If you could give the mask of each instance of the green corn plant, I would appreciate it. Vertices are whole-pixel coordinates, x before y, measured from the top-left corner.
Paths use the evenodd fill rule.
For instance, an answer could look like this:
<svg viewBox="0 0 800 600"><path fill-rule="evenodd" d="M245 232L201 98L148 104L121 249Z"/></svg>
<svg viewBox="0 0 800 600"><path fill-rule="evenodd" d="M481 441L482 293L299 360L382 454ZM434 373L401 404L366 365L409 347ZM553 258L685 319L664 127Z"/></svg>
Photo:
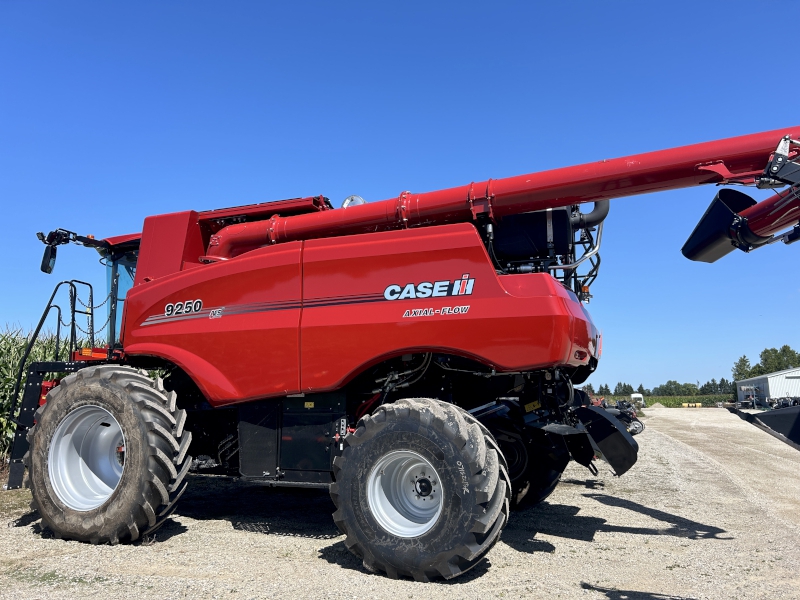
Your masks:
<svg viewBox="0 0 800 600"><path fill-rule="evenodd" d="M7 457L16 427L8 415L11 408L13 392L22 359L29 341L29 334L25 335L21 328L12 328L7 325L0 333L0 456ZM57 339L54 333L41 333L36 341L26 362L26 366L32 362L59 360L68 360L69 355L68 340L61 340L58 356L55 352ZM26 378L26 371L24 369L20 389L24 389ZM84 340L78 340L78 348L83 347L88 343Z"/></svg>

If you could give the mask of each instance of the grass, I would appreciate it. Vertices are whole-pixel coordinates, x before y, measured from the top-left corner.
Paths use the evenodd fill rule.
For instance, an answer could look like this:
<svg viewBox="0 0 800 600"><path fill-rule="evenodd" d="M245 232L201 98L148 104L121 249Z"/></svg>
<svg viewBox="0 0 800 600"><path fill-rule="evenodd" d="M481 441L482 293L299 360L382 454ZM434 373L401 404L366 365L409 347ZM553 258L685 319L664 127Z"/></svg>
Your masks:
<svg viewBox="0 0 800 600"><path fill-rule="evenodd" d="M31 494L29 490L25 489L11 490L0 493L0 518L17 518L30 511ZM5 483L6 478L2 478L2 483Z"/></svg>

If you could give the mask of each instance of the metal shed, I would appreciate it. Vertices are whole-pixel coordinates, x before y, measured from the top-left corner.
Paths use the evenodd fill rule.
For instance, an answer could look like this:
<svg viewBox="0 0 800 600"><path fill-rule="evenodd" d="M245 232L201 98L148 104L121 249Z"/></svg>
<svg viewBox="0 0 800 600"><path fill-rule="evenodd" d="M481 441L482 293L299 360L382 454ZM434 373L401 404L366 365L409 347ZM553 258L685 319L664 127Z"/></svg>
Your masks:
<svg viewBox="0 0 800 600"><path fill-rule="evenodd" d="M741 402L753 397L763 400L786 397L800 397L800 367L797 367L739 381L736 381L737 399Z"/></svg>

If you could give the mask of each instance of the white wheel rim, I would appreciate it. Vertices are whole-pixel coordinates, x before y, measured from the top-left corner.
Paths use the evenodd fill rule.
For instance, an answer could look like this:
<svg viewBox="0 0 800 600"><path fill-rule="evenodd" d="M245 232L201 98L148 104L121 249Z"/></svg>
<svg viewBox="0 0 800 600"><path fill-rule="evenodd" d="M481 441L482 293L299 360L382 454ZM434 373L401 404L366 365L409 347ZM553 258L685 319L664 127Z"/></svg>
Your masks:
<svg viewBox="0 0 800 600"><path fill-rule="evenodd" d="M411 538L423 535L435 525L442 512L442 502L443 490L440 477L429 461L416 452L403 450L391 452L382 457L373 468L367 480L367 498L370 510L381 527L389 533L398 537Z"/></svg>
<svg viewBox="0 0 800 600"><path fill-rule="evenodd" d="M48 469L51 484L56 495L66 506L77 511L87 511L97 508L107 501L118 485L124 468L125 442L121 427L108 411L97 406L83 406L68 414L57 427L52 439L48 455Z"/></svg>

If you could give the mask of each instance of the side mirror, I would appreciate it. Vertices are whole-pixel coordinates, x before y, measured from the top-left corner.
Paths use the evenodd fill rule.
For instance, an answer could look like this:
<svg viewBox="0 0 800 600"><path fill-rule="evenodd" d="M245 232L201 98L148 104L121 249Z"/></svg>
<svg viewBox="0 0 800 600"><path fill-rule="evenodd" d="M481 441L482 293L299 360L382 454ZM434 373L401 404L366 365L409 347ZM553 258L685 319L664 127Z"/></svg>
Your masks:
<svg viewBox="0 0 800 600"><path fill-rule="evenodd" d="M43 256L41 264L41 271L48 274L52 273L52 271L55 265L57 254L57 246L46 245Z"/></svg>

